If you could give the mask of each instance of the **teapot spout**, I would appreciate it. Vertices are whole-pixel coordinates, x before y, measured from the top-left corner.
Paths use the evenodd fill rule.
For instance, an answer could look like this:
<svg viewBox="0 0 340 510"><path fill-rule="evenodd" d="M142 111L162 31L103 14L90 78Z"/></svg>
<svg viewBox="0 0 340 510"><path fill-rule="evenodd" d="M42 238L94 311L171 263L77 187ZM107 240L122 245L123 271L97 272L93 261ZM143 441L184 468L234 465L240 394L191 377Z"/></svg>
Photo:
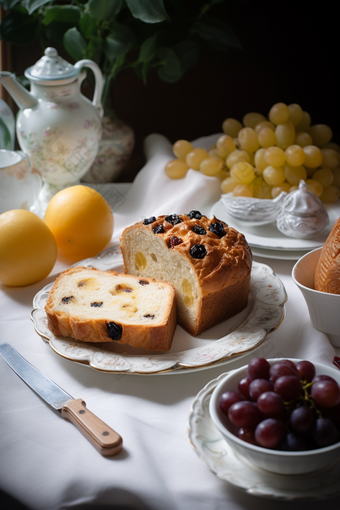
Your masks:
<svg viewBox="0 0 340 510"><path fill-rule="evenodd" d="M20 109L32 108L38 104L37 99L28 92L17 80L14 74L8 72L4 72L0 71L0 82L9 93Z"/></svg>

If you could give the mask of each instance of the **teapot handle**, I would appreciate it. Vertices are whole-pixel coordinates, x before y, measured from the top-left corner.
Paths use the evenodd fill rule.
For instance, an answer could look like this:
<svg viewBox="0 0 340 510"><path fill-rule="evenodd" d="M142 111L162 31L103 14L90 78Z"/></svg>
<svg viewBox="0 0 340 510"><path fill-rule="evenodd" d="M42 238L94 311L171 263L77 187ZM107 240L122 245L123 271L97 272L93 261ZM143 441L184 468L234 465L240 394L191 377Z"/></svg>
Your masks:
<svg viewBox="0 0 340 510"><path fill-rule="evenodd" d="M103 108L101 103L101 99L103 86L103 76L101 71L99 67L96 63L88 59L84 59L77 62L74 66L75 68L80 69L84 67L90 68L93 72L95 77L95 87L92 104L98 109L99 114L101 119L103 116Z"/></svg>

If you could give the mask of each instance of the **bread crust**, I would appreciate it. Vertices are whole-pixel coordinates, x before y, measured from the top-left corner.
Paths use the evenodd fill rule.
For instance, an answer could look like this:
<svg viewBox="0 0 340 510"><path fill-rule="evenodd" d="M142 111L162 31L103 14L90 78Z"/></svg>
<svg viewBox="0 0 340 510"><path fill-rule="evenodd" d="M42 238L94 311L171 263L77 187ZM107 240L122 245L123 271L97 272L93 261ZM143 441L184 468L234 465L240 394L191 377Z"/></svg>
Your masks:
<svg viewBox="0 0 340 510"><path fill-rule="evenodd" d="M125 229L121 237L121 242L124 236L135 229L143 229L153 233L153 228L162 225L165 233L153 234L164 241L165 246L169 248L171 237L175 236L184 241L171 249L185 258L197 275L203 296L210 293L214 293L250 275L252 264L252 253L244 235L215 217L210 219L203 215L201 219L191 219L184 215L178 215L182 221L177 226L165 221L166 215L158 216L157 220L149 225L143 225L142 221ZM203 244L207 251L207 256L202 259L195 259L190 256L190 248L197 244ZM225 235L221 238L209 230L210 223L221 222L225 228ZM192 230L195 225L205 228L206 235L202 236ZM127 267L126 255L122 242L121 246L125 271Z"/></svg>
<svg viewBox="0 0 340 510"><path fill-rule="evenodd" d="M206 330L236 315L246 308L248 303L250 277L250 273L248 278L244 278L242 281L238 281L214 293L204 296L201 303L200 315L201 319L196 330L189 331L194 337Z"/></svg>
<svg viewBox="0 0 340 510"><path fill-rule="evenodd" d="M328 293L336 294L340 294L340 217L335 223L321 251L320 256L315 273L315 290Z"/></svg>
<svg viewBox="0 0 340 510"><path fill-rule="evenodd" d="M145 225L141 222L126 228L122 234L121 241L125 272L134 274L133 265L129 259L128 251L125 247L125 239L143 230L150 235L150 244L156 236L163 244L164 251L179 255L184 258L196 275L199 287L199 304L196 323L194 327L184 320L180 308L178 314L178 321L181 326L194 336L242 311L247 306L252 262L252 253L244 235L215 217L210 219L203 215L200 219L191 218L186 215L178 215L180 222L174 225L166 220L166 216L162 215L155 219L151 224ZM204 245L206 252L206 256L198 259L192 257L189 250L196 244ZM224 235L220 237L210 230L210 226L216 222L221 223L224 229ZM172 246L170 241L174 237L181 239L181 244ZM194 231L195 226L205 229L205 235L200 235ZM162 226L163 232L154 234L154 229ZM145 274L150 277L154 275L146 270ZM152 251L152 243L149 250Z"/></svg>
<svg viewBox="0 0 340 510"><path fill-rule="evenodd" d="M59 336L70 337L80 341L94 343L109 343L127 344L133 347L142 348L154 351L167 351L170 349L177 322L176 308L175 303L175 291L172 285L166 283L168 291L170 295L170 303L166 312L166 318L161 323L153 324L130 324L114 318L87 318L83 315L68 313L60 310L56 310L56 295L62 282L70 276L76 273L81 273L82 270L91 271L94 276L99 273L104 274L108 277L111 275L117 276L123 281L127 278L132 278L129 275L119 274L114 271L100 271L94 268L75 267L64 271L56 280L51 290L47 301L45 307L48 323L48 327L54 335ZM122 337L118 340L114 340L108 335L107 325L111 320L122 327ZM142 278L150 283L155 281L154 279Z"/></svg>

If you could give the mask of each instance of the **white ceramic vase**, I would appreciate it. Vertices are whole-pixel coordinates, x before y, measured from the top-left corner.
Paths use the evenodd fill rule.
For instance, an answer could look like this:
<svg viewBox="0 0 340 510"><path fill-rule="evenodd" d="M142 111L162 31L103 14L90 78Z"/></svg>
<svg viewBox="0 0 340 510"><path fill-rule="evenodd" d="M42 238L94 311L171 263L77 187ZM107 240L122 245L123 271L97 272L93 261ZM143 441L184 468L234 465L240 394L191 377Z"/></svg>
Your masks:
<svg viewBox="0 0 340 510"><path fill-rule="evenodd" d="M132 128L120 120L104 117L102 120L102 136L99 145L97 154L92 165L82 179L82 182L91 183L102 183L115 182L128 162L134 147L135 139Z"/></svg>

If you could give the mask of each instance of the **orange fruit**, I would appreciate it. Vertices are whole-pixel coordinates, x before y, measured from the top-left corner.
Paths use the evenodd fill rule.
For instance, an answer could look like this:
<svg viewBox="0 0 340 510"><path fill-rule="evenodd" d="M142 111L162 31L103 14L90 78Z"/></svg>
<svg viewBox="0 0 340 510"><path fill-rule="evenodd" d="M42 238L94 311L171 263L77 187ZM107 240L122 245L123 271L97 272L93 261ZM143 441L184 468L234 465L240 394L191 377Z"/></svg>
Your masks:
<svg viewBox="0 0 340 510"><path fill-rule="evenodd" d="M79 260L96 255L105 248L111 239L113 231L114 222L112 210L106 200L96 191L89 187L82 185L77 185L64 189L53 196L47 207L44 220L47 226L49 227L55 238L60 252L64 257L75 260Z"/></svg>
<svg viewBox="0 0 340 510"><path fill-rule="evenodd" d="M26 210L19 209L8 211L0 215L0 281L4 284L11 286L23 286L33 284L47 277L53 268L57 257L57 246L53 234L43 220L33 213Z"/></svg>

